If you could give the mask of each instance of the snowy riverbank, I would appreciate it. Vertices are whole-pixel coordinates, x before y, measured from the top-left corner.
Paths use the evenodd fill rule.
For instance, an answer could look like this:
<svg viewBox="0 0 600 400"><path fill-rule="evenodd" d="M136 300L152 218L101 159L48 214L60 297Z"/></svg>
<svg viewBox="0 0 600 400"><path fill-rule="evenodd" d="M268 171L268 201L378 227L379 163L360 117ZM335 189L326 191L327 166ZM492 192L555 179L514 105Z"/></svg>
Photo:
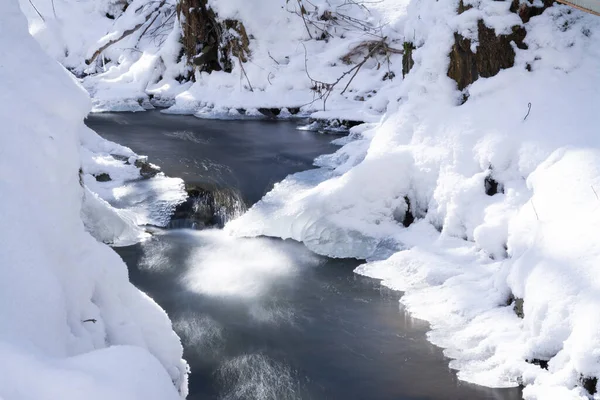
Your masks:
<svg viewBox="0 0 600 400"><path fill-rule="evenodd" d="M107 153L137 158L130 150L103 140L84 126L83 121L90 108L89 96L62 67L46 55L27 31L27 23L16 0L5 3L0 18L0 80L3 89L0 95L0 118L3 124L0 190L0 220L4 230L0 242L2 265L0 269L0 314L4 322L0 330L0 397L8 399L174 399L185 397L187 390L187 365L182 359L182 347L165 312L151 299L129 283L125 264L111 249L95 240L86 230L103 237L121 233L134 241L141 233L137 227L116 216L114 211L94 193L90 174L109 171L123 179L140 172L117 167ZM112 227L110 231L94 229L100 225ZM117 233L109 220L119 222Z"/></svg>
<svg viewBox="0 0 600 400"><path fill-rule="evenodd" d="M589 398L595 392L600 363L597 353L600 324L593 311L600 305L596 267L600 255L593 231L600 219L597 191L600 186L599 118L595 106L600 100L596 87L600 79L600 54L594 44L600 34L599 19L556 5L523 24L505 2L486 2L457 16L454 2L412 1L405 30L415 34L414 68L394 93L400 101L390 105L382 123L356 129L349 142L334 155L317 159L322 170L297 174L280 183L260 203L226 228L237 235L265 235L295 238L320 254L378 260L360 266L356 272L381 279L384 285L406 292L401 302L416 316L432 322L431 341L445 348L461 379L489 386L526 385L524 396L529 399ZM515 65L490 79L480 79L468 87L468 100L462 106L454 82L447 77L448 55L454 42L453 31L477 39L477 20L481 19L501 33L517 23L526 27L525 50L515 48Z"/></svg>
<svg viewBox="0 0 600 400"><path fill-rule="evenodd" d="M594 269L600 258L593 230L599 220L600 164L599 113L600 53L596 44L600 35L600 19L552 2L386 0L375 4L368 14L354 7L351 15L379 28L391 47L404 53L369 58L346 90L351 74L334 90L321 117L348 117L371 123L357 127L338 152L315 160L320 169L287 177L246 214L226 227L233 235L290 237L303 242L314 251L336 257L357 257L369 260L357 272L382 279L385 285L407 292L401 300L413 314L432 323L431 340L445 349L462 379L489 386L525 385L526 399L565 399L593 397L600 372L598 352L600 321L593 311L600 306L600 283ZM113 24L105 15L116 2L92 2L88 11L69 0L56 0L58 20L53 21L51 8L39 10L53 23L42 24L24 1L32 32L48 52L83 78L97 109L143 110L152 101L172 106L169 111L205 115L234 113L261 107L299 107L308 113L320 110L324 99L314 102L316 82L332 82L362 60L365 52L352 52L373 35L333 28L329 40L311 40L302 19L274 0L263 0L260 7L238 0L211 2L221 17L241 20L250 36L250 62L236 64L231 72L195 72L195 82L180 79L190 68L179 55L179 28L166 29L162 41L133 35L107 50L103 59L88 66L83 62L98 47L134 24L145 1L135 0ZM90 21L85 38L73 39L83 20ZM318 1L317 18L332 10ZM156 24L168 25L169 13L158 15ZM72 9L92 19L70 18ZM351 53L350 67L342 61Z"/></svg>

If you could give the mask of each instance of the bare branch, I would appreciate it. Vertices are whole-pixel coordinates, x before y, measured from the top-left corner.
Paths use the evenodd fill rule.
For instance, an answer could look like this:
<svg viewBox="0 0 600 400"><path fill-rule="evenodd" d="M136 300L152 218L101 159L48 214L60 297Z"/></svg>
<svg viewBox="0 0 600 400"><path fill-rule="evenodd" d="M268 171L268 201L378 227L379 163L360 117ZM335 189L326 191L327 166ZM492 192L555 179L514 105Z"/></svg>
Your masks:
<svg viewBox="0 0 600 400"><path fill-rule="evenodd" d="M242 59L241 59L239 55L237 58L238 58L240 65L242 71L244 75L245 76L249 86L250 91L253 92L254 92L252 85L246 72L243 65Z"/></svg>
<svg viewBox="0 0 600 400"><path fill-rule="evenodd" d="M36 12L41 19L44 23L46 22L45 19L33 3L32 0L29 0L29 2Z"/></svg>
<svg viewBox="0 0 600 400"><path fill-rule="evenodd" d="M345 78L352 73L352 75L340 94L344 94L348 89L350 85L360 70L369 59L379 50L388 51L389 47L386 42L387 38L384 37L380 42L370 42L367 44L364 43L358 46L363 48L370 47L369 51L360 62L340 75L335 82L331 83L323 82L312 78L308 70L308 59L306 47L302 42L305 54L305 72L313 84L313 91L318 94L318 97L306 105L311 104L318 100L323 100L323 109L326 110L326 102L336 86ZM402 52L401 50L397 50L398 52Z"/></svg>
<svg viewBox="0 0 600 400"><path fill-rule="evenodd" d="M57 15L56 13L54 0L51 0L52 7L54 18L57 19Z"/></svg>
<svg viewBox="0 0 600 400"><path fill-rule="evenodd" d="M268 53L268 54L271 59L278 65L280 65L280 64L271 54L269 50Z"/></svg>
<svg viewBox="0 0 600 400"><path fill-rule="evenodd" d="M304 7L301 2L301 0L297 0L298 5L300 8L300 12L299 10L300 16L301 16L308 34L310 39L313 39L312 35L308 26L307 21L305 17L306 11Z"/></svg>
<svg viewBox="0 0 600 400"><path fill-rule="evenodd" d="M157 12L166 4L166 0L161 0L157 7L154 8L154 10L147 14L143 22L140 23L130 29L123 31L122 35L119 38L111 40L105 44L95 51L91 57L84 62L88 65L91 64L101 53L111 46L134 33L148 22L156 12ZM157 14L152 21L151 25L159 14Z"/></svg>

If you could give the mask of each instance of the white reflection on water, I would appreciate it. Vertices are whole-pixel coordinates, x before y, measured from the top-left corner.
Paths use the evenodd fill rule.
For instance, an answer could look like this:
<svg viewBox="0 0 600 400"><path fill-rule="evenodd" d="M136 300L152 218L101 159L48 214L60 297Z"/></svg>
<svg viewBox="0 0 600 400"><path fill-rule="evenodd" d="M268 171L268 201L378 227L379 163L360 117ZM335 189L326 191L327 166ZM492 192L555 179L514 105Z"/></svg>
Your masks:
<svg viewBox="0 0 600 400"><path fill-rule="evenodd" d="M188 289L207 296L235 297L248 299L259 298L265 295L276 286L284 285L297 275L299 266L306 267L308 262L316 266L321 262L317 256L311 255L299 245L275 241L264 238L243 239L230 236L220 230L208 230L188 233L197 237L200 243L192 252L188 258L188 270L184 278L184 283Z"/></svg>

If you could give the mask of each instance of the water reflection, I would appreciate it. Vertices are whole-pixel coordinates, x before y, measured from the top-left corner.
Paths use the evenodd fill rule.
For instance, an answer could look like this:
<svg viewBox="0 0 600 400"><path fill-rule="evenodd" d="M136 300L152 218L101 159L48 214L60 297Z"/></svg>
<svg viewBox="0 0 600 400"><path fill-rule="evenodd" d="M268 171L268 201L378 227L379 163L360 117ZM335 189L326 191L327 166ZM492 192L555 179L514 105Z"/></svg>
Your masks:
<svg viewBox="0 0 600 400"><path fill-rule="evenodd" d="M359 264L357 260L336 260L315 256L298 243L268 239L232 239L220 231L155 230L152 238L144 243L116 249L128 265L132 282L153 297L169 314L184 345L184 355L192 367L189 399L365 399L514 400L522 398L520 389L490 389L459 382L440 350L426 341L427 324L411 318L399 308L400 293L381 287L378 282L352 273ZM248 205L254 203L275 183L291 173L310 168L315 157L335 150L328 137L310 132L297 132L295 124L254 121L212 121L153 113L107 114L91 117L88 123L102 135L130 147L139 154L145 154L169 175L183 178L189 184L207 185L240 191Z"/></svg>

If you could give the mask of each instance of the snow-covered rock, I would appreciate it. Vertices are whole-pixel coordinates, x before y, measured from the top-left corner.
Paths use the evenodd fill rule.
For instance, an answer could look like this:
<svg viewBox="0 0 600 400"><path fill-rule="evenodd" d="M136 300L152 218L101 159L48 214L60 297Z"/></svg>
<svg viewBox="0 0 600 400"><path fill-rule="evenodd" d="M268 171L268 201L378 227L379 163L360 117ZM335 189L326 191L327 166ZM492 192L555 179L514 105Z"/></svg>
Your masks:
<svg viewBox="0 0 600 400"><path fill-rule="evenodd" d="M110 248L94 239L85 229L80 213L90 208L111 209L80 183L80 169L86 156L81 144L90 151L95 150L89 142L95 140L82 122L91 107L88 95L67 71L44 53L27 31L27 21L21 11L17 0L4 1L0 21L0 117L3 133L0 137L0 222L4 230L0 236L0 316L3 322L0 328L0 395L4 399L178 399L187 393L187 365L182 359L182 347L165 312L129 282L126 266Z"/></svg>

